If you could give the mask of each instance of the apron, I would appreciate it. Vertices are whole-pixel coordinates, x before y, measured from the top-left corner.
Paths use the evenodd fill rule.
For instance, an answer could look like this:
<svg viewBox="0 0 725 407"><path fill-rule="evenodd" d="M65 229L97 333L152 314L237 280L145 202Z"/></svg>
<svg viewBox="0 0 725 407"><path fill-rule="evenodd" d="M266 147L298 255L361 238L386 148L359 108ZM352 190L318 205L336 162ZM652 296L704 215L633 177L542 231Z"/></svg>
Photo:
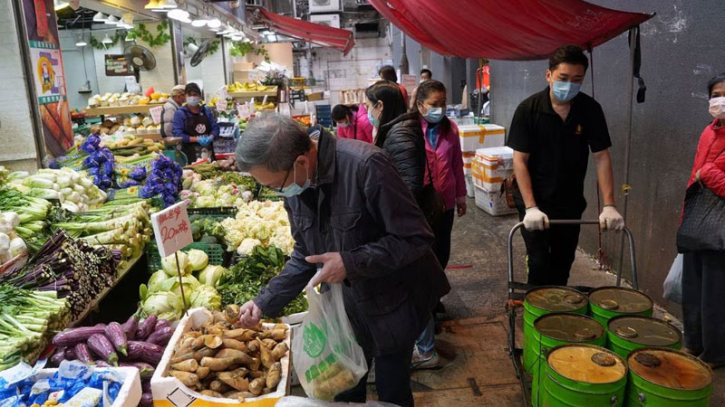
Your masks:
<svg viewBox="0 0 725 407"><path fill-rule="evenodd" d="M205 108L202 107L197 115L189 110L183 110L187 118L186 122L185 133L192 137L206 136L210 135L212 127L209 119L205 112ZM191 164L202 156L202 149L206 149L213 160L214 155L213 152L213 142L207 146L203 147L197 143L192 143L191 142L183 144L182 149L183 153L187 156L188 164Z"/></svg>

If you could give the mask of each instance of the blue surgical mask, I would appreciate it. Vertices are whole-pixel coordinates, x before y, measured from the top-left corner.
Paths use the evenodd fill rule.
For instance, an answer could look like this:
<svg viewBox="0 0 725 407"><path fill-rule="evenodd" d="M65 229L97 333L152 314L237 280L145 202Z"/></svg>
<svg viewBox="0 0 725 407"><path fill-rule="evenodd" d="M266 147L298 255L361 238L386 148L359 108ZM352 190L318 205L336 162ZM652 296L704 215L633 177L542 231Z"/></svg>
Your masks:
<svg viewBox="0 0 725 407"><path fill-rule="evenodd" d="M435 124L439 123L443 118L444 117L443 108L437 107L429 107L427 112L424 116L425 119L428 123Z"/></svg>
<svg viewBox="0 0 725 407"><path fill-rule="evenodd" d="M562 102L567 102L571 100L579 93L581 88L581 84L571 82L559 81L553 81L552 93L556 99Z"/></svg>
<svg viewBox="0 0 725 407"><path fill-rule="evenodd" d="M305 183L301 187L294 181L296 178L296 164L294 171L293 180L291 184L280 191L274 191L279 195L288 198L296 196L302 193L311 186L311 181L309 178L309 174L306 168L307 175Z"/></svg>
<svg viewBox="0 0 725 407"><path fill-rule="evenodd" d="M378 128L380 124L380 122L378 118L374 118L371 113L371 110L368 110L367 113L368 119L371 124L376 128Z"/></svg>
<svg viewBox="0 0 725 407"><path fill-rule="evenodd" d="M194 107L199 105L200 101L200 97L189 96L186 101L189 106L193 106Z"/></svg>

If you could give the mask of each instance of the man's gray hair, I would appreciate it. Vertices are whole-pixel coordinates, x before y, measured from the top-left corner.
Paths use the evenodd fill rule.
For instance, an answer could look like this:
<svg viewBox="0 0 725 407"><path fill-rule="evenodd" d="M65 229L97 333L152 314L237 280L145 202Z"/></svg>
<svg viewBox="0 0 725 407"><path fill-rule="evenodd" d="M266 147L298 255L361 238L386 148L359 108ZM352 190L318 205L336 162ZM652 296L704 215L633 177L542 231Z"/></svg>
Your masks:
<svg viewBox="0 0 725 407"><path fill-rule="evenodd" d="M312 145L310 138L304 130L290 117L278 114L272 114L251 120L248 128L240 135L235 152L236 164L241 171L248 171L256 167L262 166L273 172L286 171L292 166L297 157L309 151Z"/></svg>

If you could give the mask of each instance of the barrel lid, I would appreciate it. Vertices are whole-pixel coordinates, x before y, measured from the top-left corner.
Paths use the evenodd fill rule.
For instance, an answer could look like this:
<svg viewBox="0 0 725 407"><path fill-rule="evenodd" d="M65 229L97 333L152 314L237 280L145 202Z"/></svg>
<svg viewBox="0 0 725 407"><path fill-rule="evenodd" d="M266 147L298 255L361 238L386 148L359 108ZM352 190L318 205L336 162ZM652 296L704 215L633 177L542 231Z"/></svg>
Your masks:
<svg viewBox="0 0 725 407"><path fill-rule="evenodd" d="M609 321L608 325L609 331L613 334L630 342L646 346L652 346L665 347L673 345L681 341L681 334L679 330L667 322L650 317L625 315L613 318Z"/></svg>
<svg viewBox="0 0 725 407"><path fill-rule="evenodd" d="M712 370L697 358L672 349L654 348L644 348L632 352L628 358L628 364L630 369L641 378L649 382L666 388L682 390L698 390L706 387L712 383L713 375Z"/></svg>
<svg viewBox="0 0 725 407"><path fill-rule="evenodd" d="M604 309L626 314L630 313L634 314L646 311L653 307L653 302L648 296L638 291L632 289L620 287L603 287L592 291L589 295L589 300L592 304Z"/></svg>
<svg viewBox="0 0 725 407"><path fill-rule="evenodd" d="M525 301L534 306L543 309L554 312L564 312L577 310L587 306L588 301L585 295L574 289L567 287L547 286L545 287L538 287L528 291L525 297Z"/></svg>
<svg viewBox="0 0 725 407"><path fill-rule="evenodd" d="M541 316L534 323L535 329L543 335L558 340L568 342L588 342L603 337L605 331L603 326L598 322L592 318L584 315L565 313L554 313Z"/></svg>
<svg viewBox="0 0 725 407"><path fill-rule="evenodd" d="M549 354L547 360L550 367L559 374L571 380L593 384L600 384L613 383L623 379L627 373L627 368L622 359L614 353L601 347L589 345L573 345L564 345L554 348Z"/></svg>

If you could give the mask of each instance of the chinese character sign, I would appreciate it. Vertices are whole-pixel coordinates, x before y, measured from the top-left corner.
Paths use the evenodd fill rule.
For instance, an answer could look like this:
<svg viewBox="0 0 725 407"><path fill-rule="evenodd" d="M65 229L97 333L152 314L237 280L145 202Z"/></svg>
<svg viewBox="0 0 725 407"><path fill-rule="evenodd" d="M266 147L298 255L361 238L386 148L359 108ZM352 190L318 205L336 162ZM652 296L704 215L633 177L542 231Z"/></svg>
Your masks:
<svg viewBox="0 0 725 407"><path fill-rule="evenodd" d="M184 248L193 242L191 226L186 208L187 202L185 201L171 206L164 210L152 215L151 219L156 239L157 244L161 257L166 257Z"/></svg>

